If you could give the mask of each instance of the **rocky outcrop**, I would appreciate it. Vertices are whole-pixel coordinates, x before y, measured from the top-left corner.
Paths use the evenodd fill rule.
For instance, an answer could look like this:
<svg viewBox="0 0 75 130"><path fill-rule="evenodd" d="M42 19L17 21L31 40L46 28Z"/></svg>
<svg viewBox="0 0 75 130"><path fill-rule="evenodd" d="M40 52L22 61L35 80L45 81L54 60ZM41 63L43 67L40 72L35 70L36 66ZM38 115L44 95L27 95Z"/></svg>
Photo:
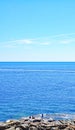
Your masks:
<svg viewBox="0 0 75 130"><path fill-rule="evenodd" d="M36 118L32 117L33 118L29 117L27 118L23 118L19 120L9 120L5 122L0 122L0 130L75 130L75 120L54 120L50 119L52 120L48 119L38 118L34 117Z"/></svg>

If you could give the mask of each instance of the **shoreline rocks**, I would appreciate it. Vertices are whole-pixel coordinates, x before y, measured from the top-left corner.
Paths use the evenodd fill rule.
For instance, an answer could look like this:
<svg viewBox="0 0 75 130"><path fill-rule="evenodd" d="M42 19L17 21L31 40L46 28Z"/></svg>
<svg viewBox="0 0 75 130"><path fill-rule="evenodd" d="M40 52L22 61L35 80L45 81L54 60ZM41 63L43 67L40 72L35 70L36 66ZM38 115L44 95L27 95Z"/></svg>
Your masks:
<svg viewBox="0 0 75 130"><path fill-rule="evenodd" d="M50 119L36 118L38 117L30 116L32 117L28 117L22 118L18 120L8 120L5 122L0 122L0 130L75 130L75 120L73 119L74 120L71 119L67 120L69 119L65 120L53 120L52 118Z"/></svg>

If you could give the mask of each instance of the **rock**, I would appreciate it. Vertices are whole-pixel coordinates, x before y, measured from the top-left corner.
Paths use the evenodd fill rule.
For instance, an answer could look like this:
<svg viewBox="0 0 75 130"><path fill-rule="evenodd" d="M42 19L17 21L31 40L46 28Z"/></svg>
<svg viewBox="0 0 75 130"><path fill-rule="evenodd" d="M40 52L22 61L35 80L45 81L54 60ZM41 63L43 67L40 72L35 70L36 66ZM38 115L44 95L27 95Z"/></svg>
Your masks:
<svg viewBox="0 0 75 130"><path fill-rule="evenodd" d="M7 130L16 130L15 127L10 127L12 128L4 129Z"/></svg>
<svg viewBox="0 0 75 130"><path fill-rule="evenodd" d="M54 121L56 125L62 125L62 121L61 123L60 120L56 120L58 121Z"/></svg>
<svg viewBox="0 0 75 130"><path fill-rule="evenodd" d="M56 120L53 119L52 118L48 119L48 122L52 122Z"/></svg>
<svg viewBox="0 0 75 130"><path fill-rule="evenodd" d="M0 122L0 130L5 130L3 129L9 128L9 127L6 123Z"/></svg>
<svg viewBox="0 0 75 130"><path fill-rule="evenodd" d="M29 127L29 125L27 124L21 124L19 127L24 130L27 130Z"/></svg>
<svg viewBox="0 0 75 130"><path fill-rule="evenodd" d="M41 122L41 119L34 119L33 122Z"/></svg>
<svg viewBox="0 0 75 130"><path fill-rule="evenodd" d="M51 127L51 129L49 130L59 130L58 127Z"/></svg>
<svg viewBox="0 0 75 130"><path fill-rule="evenodd" d="M20 123L20 121L18 120L7 120L6 122L7 124L14 123Z"/></svg>
<svg viewBox="0 0 75 130"><path fill-rule="evenodd" d="M28 129L30 130L39 130L35 127L33 126Z"/></svg>
<svg viewBox="0 0 75 130"><path fill-rule="evenodd" d="M30 123L30 125L28 126L33 127L31 126L36 127L38 126L38 123L36 122L34 123Z"/></svg>
<svg viewBox="0 0 75 130"><path fill-rule="evenodd" d="M61 130L61 129L65 129L68 125L62 124L64 125L58 125L58 129Z"/></svg>
<svg viewBox="0 0 75 130"><path fill-rule="evenodd" d="M73 130L69 128L71 127L67 127L63 130Z"/></svg>
<svg viewBox="0 0 75 130"><path fill-rule="evenodd" d="M6 121L6 123L8 126L19 125L20 123L20 121L18 120L10 120Z"/></svg>
<svg viewBox="0 0 75 130"><path fill-rule="evenodd" d="M19 127L17 127L16 130L23 130Z"/></svg>
<svg viewBox="0 0 75 130"><path fill-rule="evenodd" d="M29 121L29 118L28 117L24 117L19 120L21 122Z"/></svg>
<svg viewBox="0 0 75 130"><path fill-rule="evenodd" d="M6 123L9 123L13 121L14 120L7 120Z"/></svg>
<svg viewBox="0 0 75 130"><path fill-rule="evenodd" d="M69 125L69 129L70 128L75 130L75 125Z"/></svg>
<svg viewBox="0 0 75 130"><path fill-rule="evenodd" d="M44 124L48 124L48 120L47 119L43 119L42 121Z"/></svg>
<svg viewBox="0 0 75 130"><path fill-rule="evenodd" d="M35 117L35 119L31 117L29 118L25 118L18 120L8 120L5 122L0 122L0 130L75 130L75 120L51 120L44 118L42 119Z"/></svg>

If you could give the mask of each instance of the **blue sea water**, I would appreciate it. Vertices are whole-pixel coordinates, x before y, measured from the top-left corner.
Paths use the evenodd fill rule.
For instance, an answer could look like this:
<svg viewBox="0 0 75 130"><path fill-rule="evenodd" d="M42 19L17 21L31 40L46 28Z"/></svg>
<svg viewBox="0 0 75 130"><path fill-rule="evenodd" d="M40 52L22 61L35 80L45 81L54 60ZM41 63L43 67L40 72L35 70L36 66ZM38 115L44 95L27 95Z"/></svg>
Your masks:
<svg viewBox="0 0 75 130"><path fill-rule="evenodd" d="M42 113L52 114L56 113L67 114L75 114L75 62L0 62L0 121L14 118L18 118L26 116L34 115Z"/></svg>

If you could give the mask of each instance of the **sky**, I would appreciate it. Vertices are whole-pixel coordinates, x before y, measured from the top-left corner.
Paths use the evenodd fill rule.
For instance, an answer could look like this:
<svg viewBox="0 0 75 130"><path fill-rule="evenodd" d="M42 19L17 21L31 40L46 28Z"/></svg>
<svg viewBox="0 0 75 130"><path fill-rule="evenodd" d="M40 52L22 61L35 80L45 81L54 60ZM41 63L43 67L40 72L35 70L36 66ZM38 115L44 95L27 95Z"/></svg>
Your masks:
<svg viewBox="0 0 75 130"><path fill-rule="evenodd" d="M0 0L0 61L75 61L75 0Z"/></svg>

